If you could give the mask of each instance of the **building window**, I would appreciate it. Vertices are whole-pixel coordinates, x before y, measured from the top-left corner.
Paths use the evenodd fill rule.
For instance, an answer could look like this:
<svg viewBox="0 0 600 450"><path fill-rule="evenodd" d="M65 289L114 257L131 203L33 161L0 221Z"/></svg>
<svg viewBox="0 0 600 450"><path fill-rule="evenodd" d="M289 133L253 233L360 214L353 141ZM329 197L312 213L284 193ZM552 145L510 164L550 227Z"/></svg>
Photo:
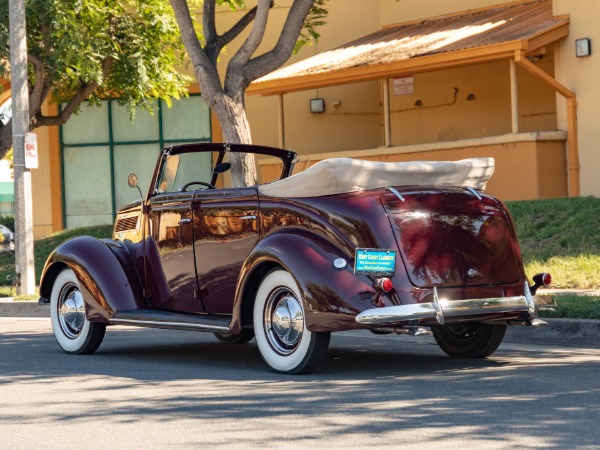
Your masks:
<svg viewBox="0 0 600 450"><path fill-rule="evenodd" d="M112 223L119 208L126 204L139 198L138 190L128 188L127 175L133 171L137 174L142 192L146 193L160 149L173 144L191 142L211 142L210 110L197 94L174 102L170 109L161 100L154 115L138 109L132 124L127 108L118 104L116 100L101 101L101 106L82 106L80 114L72 116L66 124L61 127L61 153L63 180L63 220L66 228L71 228ZM211 156L206 153L206 163L202 168L208 174L199 174L199 179L210 178Z"/></svg>

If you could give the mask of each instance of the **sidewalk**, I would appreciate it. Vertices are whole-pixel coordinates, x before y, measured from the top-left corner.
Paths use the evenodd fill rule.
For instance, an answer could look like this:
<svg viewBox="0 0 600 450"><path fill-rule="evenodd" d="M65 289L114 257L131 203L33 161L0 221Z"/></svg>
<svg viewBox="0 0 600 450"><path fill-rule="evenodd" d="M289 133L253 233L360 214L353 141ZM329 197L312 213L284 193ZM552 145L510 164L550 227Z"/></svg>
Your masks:
<svg viewBox="0 0 600 450"><path fill-rule="evenodd" d="M538 327L525 327L513 326L508 328L504 341L512 343L525 344L572 346L577 346L593 348L600 348L600 320L560 319L544 319L548 322L548 326ZM36 301L14 301L10 299L0 299L0 317L50 317L50 305L38 305ZM595 293L589 294L586 290L586 295L596 295ZM597 292L600 296L600 291L590 291Z"/></svg>

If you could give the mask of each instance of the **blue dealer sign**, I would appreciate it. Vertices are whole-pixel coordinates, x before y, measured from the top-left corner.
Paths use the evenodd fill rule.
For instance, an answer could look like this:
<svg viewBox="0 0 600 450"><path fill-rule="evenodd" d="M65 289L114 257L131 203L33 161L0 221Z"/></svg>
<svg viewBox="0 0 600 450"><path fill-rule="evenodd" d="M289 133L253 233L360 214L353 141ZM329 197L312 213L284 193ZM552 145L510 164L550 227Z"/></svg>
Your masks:
<svg viewBox="0 0 600 450"><path fill-rule="evenodd" d="M396 254L396 250L376 249L362 249L356 249L355 258L355 273L359 273L373 275L393 275L395 272Z"/></svg>

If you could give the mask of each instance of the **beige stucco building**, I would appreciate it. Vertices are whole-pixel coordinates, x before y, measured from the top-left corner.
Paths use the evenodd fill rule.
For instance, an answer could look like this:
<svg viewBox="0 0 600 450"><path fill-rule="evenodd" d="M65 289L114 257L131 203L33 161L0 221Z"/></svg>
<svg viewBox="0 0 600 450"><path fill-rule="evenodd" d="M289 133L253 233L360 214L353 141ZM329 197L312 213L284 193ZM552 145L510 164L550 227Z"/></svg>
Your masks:
<svg viewBox="0 0 600 450"><path fill-rule="evenodd" d="M452 160L477 156L494 156L497 169L487 189L505 200L546 198L583 195L600 196L600 178L593 174L600 165L600 153L596 150L600 129L595 122L599 114L600 88L594 75L600 72L600 56L591 45L591 54L585 55L586 46L600 41L600 4L595 0L533 0L504 3L494 0L372 0L329 0L327 23L317 44L302 49L285 68L253 84L248 92L247 105L254 143L291 148L300 155L297 171L325 157L344 156L390 161L421 160ZM107 114L92 123L107 129L106 137L85 138L89 130L86 112L61 129L37 129L41 167L33 172L34 223L36 237L67 226L110 222L115 210L132 195L120 181L124 168L143 165L141 181L147 176L161 144L184 140L221 140L219 125L207 109L192 105L201 99L190 97L179 113L162 108L165 120L154 126L151 118L115 133L115 106L107 103ZM263 51L276 41L291 0L276 1ZM218 18L219 28L234 23L242 12L220 11ZM100 215L80 206L86 195L91 203L109 198ZM231 44L220 62L223 69L239 43ZM270 171L271 160L259 160L260 171ZM81 190L86 181L99 188ZM155 138L143 134L159 128ZM189 134L188 128L201 130Z"/></svg>

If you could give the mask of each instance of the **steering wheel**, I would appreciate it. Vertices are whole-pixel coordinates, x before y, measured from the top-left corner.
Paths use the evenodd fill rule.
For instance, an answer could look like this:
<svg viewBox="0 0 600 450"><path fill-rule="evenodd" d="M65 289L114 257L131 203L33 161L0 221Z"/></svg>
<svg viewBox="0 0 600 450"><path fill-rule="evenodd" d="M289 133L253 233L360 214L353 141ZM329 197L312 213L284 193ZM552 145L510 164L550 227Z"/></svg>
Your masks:
<svg viewBox="0 0 600 450"><path fill-rule="evenodd" d="M216 189L216 187L208 183L200 181L191 181L193 182L186 183L181 189L182 192L187 191L187 188L192 185L201 185L206 187L209 189Z"/></svg>

